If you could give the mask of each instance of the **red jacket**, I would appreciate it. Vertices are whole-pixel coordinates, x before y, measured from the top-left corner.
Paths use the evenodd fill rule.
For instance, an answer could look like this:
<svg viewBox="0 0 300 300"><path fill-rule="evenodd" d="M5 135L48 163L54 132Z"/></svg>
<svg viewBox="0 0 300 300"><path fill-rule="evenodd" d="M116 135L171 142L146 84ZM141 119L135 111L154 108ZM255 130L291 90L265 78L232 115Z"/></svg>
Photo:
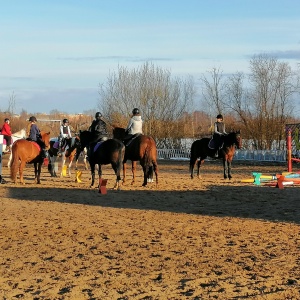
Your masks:
<svg viewBox="0 0 300 300"><path fill-rule="evenodd" d="M5 122L3 125L2 129L1 130L1 134L4 135L10 136L12 135L11 128L9 124Z"/></svg>

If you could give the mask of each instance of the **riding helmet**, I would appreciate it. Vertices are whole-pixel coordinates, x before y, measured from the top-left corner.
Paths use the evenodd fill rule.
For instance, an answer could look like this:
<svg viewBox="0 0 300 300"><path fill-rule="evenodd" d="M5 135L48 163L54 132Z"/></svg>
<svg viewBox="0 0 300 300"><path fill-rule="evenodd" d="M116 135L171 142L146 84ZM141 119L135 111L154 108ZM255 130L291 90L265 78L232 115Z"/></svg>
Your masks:
<svg viewBox="0 0 300 300"><path fill-rule="evenodd" d="M63 123L69 123L68 119L63 119Z"/></svg>
<svg viewBox="0 0 300 300"><path fill-rule="evenodd" d="M218 119L222 119L223 121L223 116L220 114L218 114L216 118Z"/></svg>
<svg viewBox="0 0 300 300"><path fill-rule="evenodd" d="M30 122L37 122L37 120L35 116L31 116L29 119Z"/></svg>
<svg viewBox="0 0 300 300"><path fill-rule="evenodd" d="M134 108L132 112L133 115L136 115L140 114L140 113L138 108Z"/></svg>
<svg viewBox="0 0 300 300"><path fill-rule="evenodd" d="M99 112L98 111L95 115L96 120L97 118L101 118L102 116L103 115Z"/></svg>

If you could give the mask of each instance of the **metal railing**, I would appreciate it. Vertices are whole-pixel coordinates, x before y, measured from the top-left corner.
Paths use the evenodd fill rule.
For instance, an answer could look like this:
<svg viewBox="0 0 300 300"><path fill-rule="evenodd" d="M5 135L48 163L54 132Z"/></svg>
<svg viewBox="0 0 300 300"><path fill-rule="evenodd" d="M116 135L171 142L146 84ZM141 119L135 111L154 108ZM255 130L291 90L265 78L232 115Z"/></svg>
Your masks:
<svg viewBox="0 0 300 300"><path fill-rule="evenodd" d="M236 150L235 152L234 159L237 160L261 161L276 162L286 162L286 150L253 150L255 151L247 150ZM190 150L180 149L158 149L158 159L169 159L188 160L190 156Z"/></svg>

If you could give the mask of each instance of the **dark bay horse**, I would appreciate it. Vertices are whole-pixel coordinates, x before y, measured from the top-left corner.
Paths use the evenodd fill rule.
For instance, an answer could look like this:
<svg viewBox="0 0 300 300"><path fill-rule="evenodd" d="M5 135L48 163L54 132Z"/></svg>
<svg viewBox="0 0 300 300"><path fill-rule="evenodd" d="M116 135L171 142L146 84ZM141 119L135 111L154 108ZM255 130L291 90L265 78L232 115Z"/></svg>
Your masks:
<svg viewBox="0 0 300 300"><path fill-rule="evenodd" d="M17 180L17 174L19 170L20 183L24 184L23 173L24 168L27 163L34 163L35 182L40 184L40 177L42 165L44 161L41 155L40 150L40 146L35 142L24 139L19 139L13 144L12 149L12 159L10 168L11 174L11 179L15 184ZM41 131L42 140L45 144L47 150L50 146L50 132Z"/></svg>
<svg viewBox="0 0 300 300"><path fill-rule="evenodd" d="M65 149L62 153L61 160L62 164L61 165L61 172L60 176L62 176L63 167L64 167L66 161L66 157L69 161L68 168L68 173L70 177L71 175L71 168L73 161L76 156L77 149L78 147L79 149L80 145L79 137L76 136L65 140ZM58 142L58 138L54 138L50 140L50 147L48 151L50 158L48 166L48 170L50 173L52 178L53 177L57 177L55 164L57 163L58 153L59 147Z"/></svg>
<svg viewBox="0 0 300 300"><path fill-rule="evenodd" d="M242 142L240 131L235 131L223 136L223 145L219 152L219 158L223 159L224 175L224 179L228 178L230 179L232 178L231 171L231 165L232 161L235 151L235 146L239 149L241 148ZM208 147L209 143L211 139L209 138L203 138L193 142L191 147L190 162L190 170L192 180L194 175L194 167L197 161L197 177L200 178L200 168L204 161L208 157L214 157L216 150Z"/></svg>
<svg viewBox="0 0 300 300"><path fill-rule="evenodd" d="M98 170L99 180L102 176L102 170L101 166L104 165L111 164L112 167L116 175L116 183L114 188L120 190L120 183L121 177L120 175L125 153L125 147L123 143L116 139L108 139L108 140L97 143L94 149L90 149L89 160L88 158L91 169L91 173L92 177L91 187L93 187L95 179L95 165L98 164ZM89 147L90 141L92 141L92 133L89 131L81 131L79 135L80 142L81 146L81 151L83 151L85 147Z"/></svg>
<svg viewBox="0 0 300 300"><path fill-rule="evenodd" d="M135 183L136 162L139 161L144 173L144 178L142 186L146 186L149 179L153 178L153 172L155 173L156 179L156 184L158 184L158 175L157 152L156 143L152 137L144 135L137 135L137 136L128 142L127 142L123 164L123 184L126 180L126 164L127 160L131 160L132 164L132 173L133 177L131 185ZM118 127L114 127L113 132L114 138L118 139L123 141L126 134L125 129Z"/></svg>

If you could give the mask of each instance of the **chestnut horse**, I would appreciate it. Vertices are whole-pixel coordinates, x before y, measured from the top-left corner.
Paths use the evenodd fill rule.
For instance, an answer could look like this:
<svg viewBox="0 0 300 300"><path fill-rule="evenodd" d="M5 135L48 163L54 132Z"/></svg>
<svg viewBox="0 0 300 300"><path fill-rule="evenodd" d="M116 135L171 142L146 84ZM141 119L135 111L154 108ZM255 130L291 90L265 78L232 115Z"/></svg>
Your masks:
<svg viewBox="0 0 300 300"><path fill-rule="evenodd" d="M219 150L219 154L218 158L221 158L223 161L224 175L224 179L228 178L230 179L232 178L231 171L231 165L232 161L235 151L235 146L239 149L241 148L242 142L240 131L236 131L228 134L222 137L223 141L223 147ZM211 138L203 138L193 142L191 147L190 162L190 172L192 180L194 176L194 167L198 158L197 169L197 177L200 178L200 168L204 161L208 156L213 158L217 149L210 149L209 145Z"/></svg>
<svg viewBox="0 0 300 300"><path fill-rule="evenodd" d="M13 144L12 149L12 158L10 172L11 170L11 179L15 184L17 180L17 176L18 170L20 177L20 183L24 184L23 173L24 168L26 163L34 163L35 182L40 184L40 177L42 165L44 161L41 155L41 150L39 145L35 142L24 139L19 139ZM45 143L46 149L49 149L50 143L49 144L50 138L50 132L41 131L42 140Z"/></svg>
<svg viewBox="0 0 300 300"><path fill-rule="evenodd" d="M131 159L132 165L132 174L133 176L131 184L134 184L135 182L136 162L139 161L144 173L144 178L142 186L146 186L149 181L153 178L153 170L156 177L156 184L158 184L158 175L157 152L156 143L152 137L140 134L142 135L135 135L130 141L125 144L125 155L123 163L123 184L126 180L126 161ZM125 129L118 127L114 127L113 132L113 137L123 141L126 135Z"/></svg>

